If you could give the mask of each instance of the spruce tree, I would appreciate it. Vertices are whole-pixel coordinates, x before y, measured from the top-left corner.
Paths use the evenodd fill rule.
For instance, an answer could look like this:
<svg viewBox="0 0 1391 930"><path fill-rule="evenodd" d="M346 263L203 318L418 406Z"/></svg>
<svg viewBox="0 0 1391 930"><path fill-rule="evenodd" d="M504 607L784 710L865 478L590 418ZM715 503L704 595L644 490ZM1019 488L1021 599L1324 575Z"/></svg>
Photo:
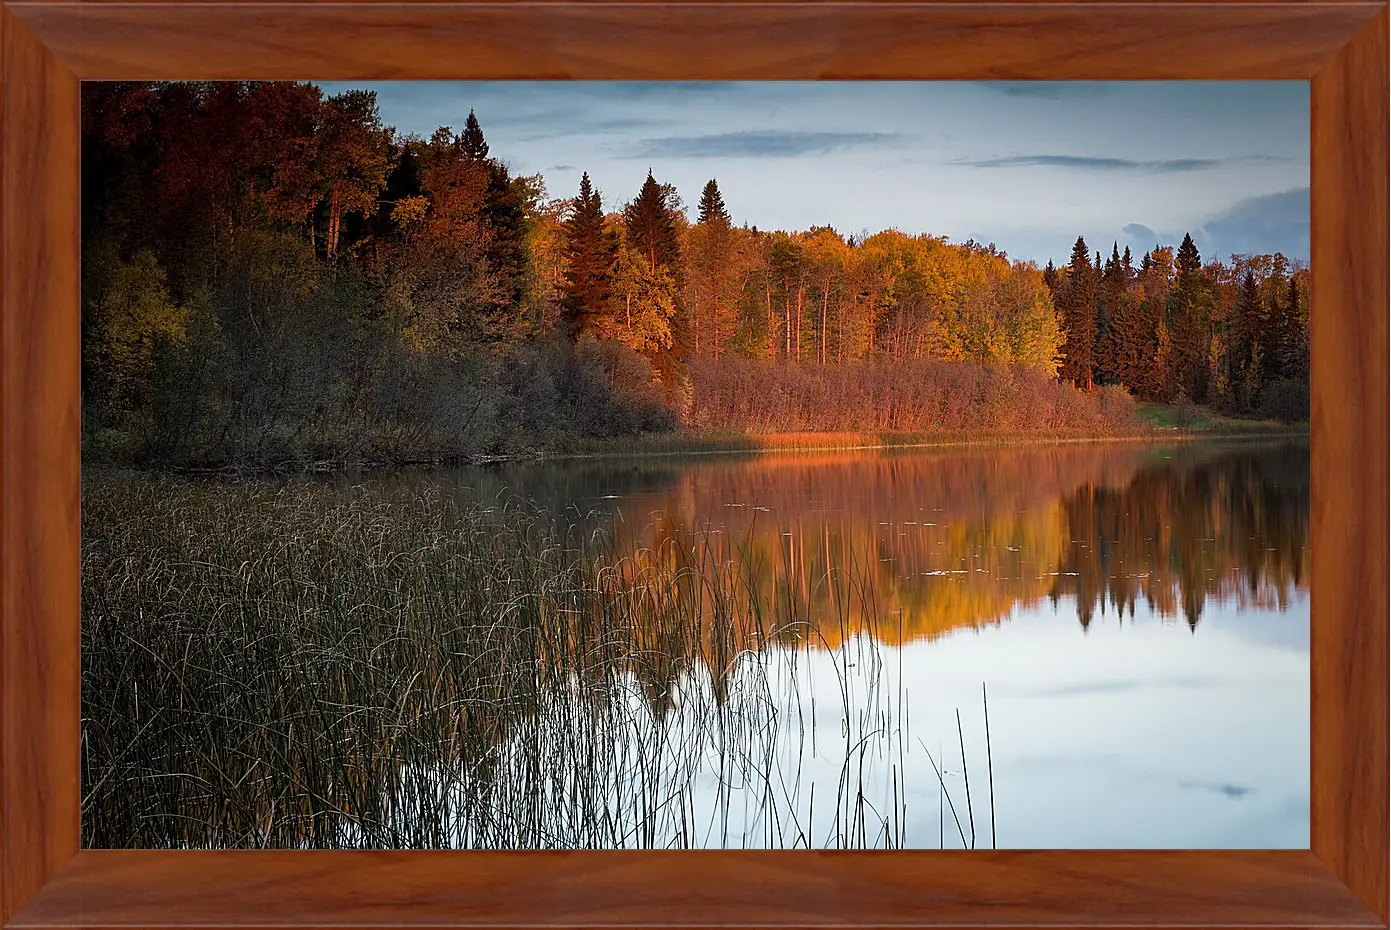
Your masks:
<svg viewBox="0 0 1391 930"><path fill-rule="evenodd" d="M1093 269L1088 248L1083 238L1079 236L1072 251L1066 280L1062 287L1062 316L1066 334L1063 350L1065 359L1062 368L1061 376L1082 390L1090 390L1094 379L1095 305Z"/></svg>
<svg viewBox="0 0 1391 930"><path fill-rule="evenodd" d="M617 244L606 229L601 196L592 186L586 171L582 176L578 196L574 199L564 223L565 235L565 276L563 284L562 317L567 332L571 339L594 329L599 318L606 310L611 293L613 268L617 258Z"/></svg>
<svg viewBox="0 0 1391 930"><path fill-rule="evenodd" d="M625 209L624 218L628 244L645 256L654 268L675 268L679 263L679 245L675 221L668 207L666 195L650 171L638 195Z"/></svg>
<svg viewBox="0 0 1391 930"><path fill-rule="evenodd" d="M1185 276L1190 286L1194 285L1196 276L1201 268L1201 259L1197 248L1190 235L1186 233L1177 253L1177 261L1180 278L1180 286L1185 286Z"/></svg>
<svg viewBox="0 0 1391 930"><path fill-rule="evenodd" d="M1264 383L1285 377L1284 368L1283 336L1288 328L1284 320L1287 304L1288 284L1284 276L1285 264L1281 261L1276 263L1265 289L1268 295L1262 302L1263 329L1261 336L1263 359L1262 376Z"/></svg>
<svg viewBox="0 0 1391 930"><path fill-rule="evenodd" d="M704 186L698 208L698 222L688 236L686 263L690 272L685 294L685 306L689 328L691 355L719 355L737 327L739 282L733 274L733 236L731 222L716 181L712 179Z"/></svg>
<svg viewBox="0 0 1391 930"><path fill-rule="evenodd" d="M1232 343L1233 370L1232 382L1236 387L1237 400L1244 405L1253 404L1262 378L1262 342L1267 323L1258 283L1253 272L1248 270L1243 280L1239 294Z"/></svg>
<svg viewBox="0 0 1391 930"><path fill-rule="evenodd" d="M1308 377L1309 365L1307 332L1301 308L1301 297L1298 276L1290 275L1286 297L1278 323L1278 337L1281 374L1288 379L1303 379Z"/></svg>
<svg viewBox="0 0 1391 930"><path fill-rule="evenodd" d="M1190 235L1186 234L1177 254L1178 276L1177 286L1170 295L1168 316L1169 330L1172 340L1171 375L1174 387L1193 401L1202 402L1207 399L1209 346L1211 336L1210 303L1201 292L1201 257Z"/></svg>
<svg viewBox="0 0 1391 930"><path fill-rule="evenodd" d="M676 220L670 202L675 190L657 183L650 170L639 193L624 211L626 245L643 256L653 270L666 272L673 285L673 307L670 344L655 350L650 357L654 372L661 383L669 405L683 418L689 402L688 389L684 360L689 350L689 330L684 302L681 298L684 285Z"/></svg>
<svg viewBox="0 0 1391 930"><path fill-rule="evenodd" d="M1114 241L1112 256L1106 260L1096 303L1095 378L1099 383L1112 384L1119 382L1119 365L1120 348L1115 330L1115 319L1125 283L1118 246Z"/></svg>
<svg viewBox="0 0 1391 930"><path fill-rule="evenodd" d="M698 222L703 224L713 222L719 222L729 226L730 218L715 179L710 179L703 188L698 210Z"/></svg>
<svg viewBox="0 0 1391 930"><path fill-rule="evenodd" d="M485 140L479 123L473 110L470 109L465 128L459 139L460 148L465 156L479 161L488 157L489 147Z"/></svg>

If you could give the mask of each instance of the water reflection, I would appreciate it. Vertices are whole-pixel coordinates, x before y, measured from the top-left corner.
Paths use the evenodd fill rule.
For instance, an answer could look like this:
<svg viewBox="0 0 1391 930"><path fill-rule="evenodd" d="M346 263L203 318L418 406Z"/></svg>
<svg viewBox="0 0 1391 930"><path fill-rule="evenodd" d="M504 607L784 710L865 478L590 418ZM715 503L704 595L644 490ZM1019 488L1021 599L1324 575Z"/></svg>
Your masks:
<svg viewBox="0 0 1391 930"><path fill-rule="evenodd" d="M465 492L538 501L592 543L596 524L630 573L657 566L729 578L710 566L735 566L750 604L771 603L811 624L805 641L781 643L783 650L809 645L801 667L808 679L783 698L784 723L825 684L857 680L849 656L875 655L875 698L822 693L821 701L863 711L856 729L823 719L778 740L800 804L813 785L835 785L857 736L873 732L872 719L897 714L901 726L886 726L860 776L882 792L875 804L901 809L900 840L911 846L962 845L928 752L948 766L948 790L964 789L954 712L965 707L964 759L980 761L986 754L979 714L981 681L989 680L1001 847L1307 847L1308 838L1308 684L1309 466L1307 442L1278 444L1066 447L697 459L689 462L587 462L456 475ZM700 655L675 655L663 645L679 640L653 630L646 646L667 659L648 668L643 688L658 716L671 711L670 698L695 678L712 682L716 702L740 677L721 658L765 643L703 644ZM833 811L810 810L802 823L834 836ZM721 782L694 779L690 797L718 796ZM747 622L734 625L752 639L786 632ZM742 842L720 833L712 843Z"/></svg>
<svg viewBox="0 0 1391 930"><path fill-rule="evenodd" d="M803 608L798 615L822 619L818 636L833 648L846 634L868 629L883 642L896 644L999 623L1019 609L1068 600L1084 630L1099 616L1133 617L1140 602L1164 619L1182 618L1194 630L1213 599L1252 609L1281 610L1308 584L1309 467L1307 442L1275 445L1138 447L1057 447L938 452L863 452L668 462L595 461L456 473L459 485L485 497L520 496L587 530L600 519L618 552L641 562L661 559L690 565L739 563L750 587ZM834 578L868 579L844 605Z"/></svg>
<svg viewBox="0 0 1391 930"><path fill-rule="evenodd" d="M1307 848L1309 783L1308 444L1102 445L554 463L449 473L379 474L280 483L84 477L84 843L99 846L242 846L528 848L913 846ZM989 683L990 745L986 746L981 683ZM517 500L522 511L473 503Z"/></svg>

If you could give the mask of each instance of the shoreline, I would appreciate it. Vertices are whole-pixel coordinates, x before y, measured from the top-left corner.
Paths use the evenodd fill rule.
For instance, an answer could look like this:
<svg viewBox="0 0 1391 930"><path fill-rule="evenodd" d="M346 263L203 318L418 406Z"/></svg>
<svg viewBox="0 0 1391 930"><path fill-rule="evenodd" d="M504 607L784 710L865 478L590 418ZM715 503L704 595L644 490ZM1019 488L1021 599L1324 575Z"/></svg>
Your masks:
<svg viewBox="0 0 1391 930"><path fill-rule="evenodd" d="M1034 446L1118 443L1166 444L1180 442L1219 441L1230 442L1309 438L1309 429L1302 428L1259 430L1170 430L1107 436L1039 435L1024 433L972 436L963 435L937 439L917 439L921 434L898 434L914 440L852 443L826 442L812 445L771 443L736 447L725 445L699 445L698 434L685 436L687 440L695 438L695 443L683 449L598 449L540 454L530 460L537 461L753 454L787 454L838 451L880 451L961 448L988 446ZM804 434L769 434L773 436L829 437L842 434L809 432ZM749 433L745 438L755 443L767 437Z"/></svg>
<svg viewBox="0 0 1391 930"><path fill-rule="evenodd" d="M943 449L1002 446L1040 446L1126 443L1155 445L1209 441L1244 442L1309 439L1310 431L1306 425L1244 429L1189 429L1157 427L1145 432L1116 435L1049 435L1025 433L979 434L953 434L937 438L921 433L850 434L827 431L764 434L704 433L691 430L624 438L627 448L619 446L620 440L599 440L582 449L481 456L465 456L387 461L347 461L327 460L260 466L173 467L82 461L81 468L198 476L248 476L278 474L328 474L350 471L379 471L395 469L435 470L568 461L841 452ZM644 442L654 447L642 448Z"/></svg>

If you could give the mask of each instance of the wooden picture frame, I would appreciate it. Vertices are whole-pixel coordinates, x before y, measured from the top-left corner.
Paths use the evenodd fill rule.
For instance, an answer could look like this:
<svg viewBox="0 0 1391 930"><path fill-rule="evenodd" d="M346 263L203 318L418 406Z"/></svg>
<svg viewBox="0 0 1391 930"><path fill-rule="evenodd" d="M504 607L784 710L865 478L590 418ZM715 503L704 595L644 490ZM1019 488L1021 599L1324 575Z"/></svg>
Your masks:
<svg viewBox="0 0 1391 930"><path fill-rule="evenodd" d="M180 3L89 0L1 0L0 275L0 694L0 924L7 928L176 926L349 927L398 926L1069 926L1386 927L1388 920L1388 69L1387 3L1301 0L1166 2L685 2ZM526 78L1302 79L1312 81L1312 316L1311 849L1307 851L1139 852L257 852L81 851L79 838L79 81L83 79L437 79Z"/></svg>

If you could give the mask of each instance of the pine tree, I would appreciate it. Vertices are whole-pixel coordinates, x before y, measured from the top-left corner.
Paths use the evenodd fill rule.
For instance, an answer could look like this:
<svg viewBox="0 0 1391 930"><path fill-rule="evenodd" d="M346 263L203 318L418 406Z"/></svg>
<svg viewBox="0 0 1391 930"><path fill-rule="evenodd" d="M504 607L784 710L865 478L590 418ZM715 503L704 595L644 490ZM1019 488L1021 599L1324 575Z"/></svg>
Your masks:
<svg viewBox="0 0 1391 930"><path fill-rule="evenodd" d="M1298 275L1290 275L1285 301L1281 306L1282 311L1277 324L1281 374L1285 379L1306 379L1309 372L1309 348L1306 323L1301 308L1301 297Z"/></svg>
<svg viewBox="0 0 1391 930"><path fill-rule="evenodd" d="M698 223L705 224L713 222L720 222L727 226L730 224L730 218L715 179L710 179L703 188L698 210Z"/></svg>
<svg viewBox="0 0 1391 930"><path fill-rule="evenodd" d="M573 339L585 332L595 331L602 316L607 310L612 290L612 275L617 256L617 244L606 228L601 195L592 186L586 171L582 176L578 195L573 202L565 222L565 279L562 287L563 299L562 320L569 336Z"/></svg>
<svg viewBox="0 0 1391 930"><path fill-rule="evenodd" d="M1094 379L1095 313L1095 291L1092 266L1088 249L1083 238L1079 236L1073 248L1065 282L1062 286L1062 316L1066 334L1063 350L1065 358L1061 373L1062 379L1071 380L1079 389L1090 390Z"/></svg>
<svg viewBox="0 0 1391 930"><path fill-rule="evenodd" d="M1118 383L1119 378L1119 348L1113 328L1113 323L1120 297L1125 285L1120 256L1117 243L1113 242L1112 256L1106 261L1101 279L1096 308L1095 375L1097 381L1106 384Z"/></svg>
<svg viewBox="0 0 1391 930"><path fill-rule="evenodd" d="M1261 381L1262 340L1267 324L1258 284L1253 272L1248 270L1243 280L1238 299L1231 349L1233 364L1232 382L1235 387L1238 402L1245 406L1253 403Z"/></svg>
<svg viewBox="0 0 1391 930"><path fill-rule="evenodd" d="M734 238L729 216L715 180L711 179L704 187L698 209L698 222L689 232L686 257L691 273L686 279L686 305L692 354L719 356L734 333L737 323L740 283L736 276Z"/></svg>
<svg viewBox="0 0 1391 930"><path fill-rule="evenodd" d="M480 160L487 158L489 150L489 146L485 140L479 123L473 110L470 109L465 128L460 137L459 144L464 155L469 158Z"/></svg>
<svg viewBox="0 0 1391 930"><path fill-rule="evenodd" d="M1114 361L1116 380L1135 394L1144 393L1148 387L1148 379L1153 353L1154 327L1149 324L1149 318L1138 293L1130 288L1119 293L1112 317L1112 344L1115 357Z"/></svg>
<svg viewBox="0 0 1391 930"><path fill-rule="evenodd" d="M1201 259L1197 248L1192 239L1190 234L1186 233L1177 253L1177 260L1181 287L1187 283L1191 283L1201 268Z"/></svg>
<svg viewBox="0 0 1391 930"><path fill-rule="evenodd" d="M1211 334L1211 298L1202 291L1200 255L1190 235L1186 234L1177 254L1178 279L1176 288L1171 292L1168 310L1168 329L1172 339L1171 376L1174 388L1196 402L1207 400L1209 353Z"/></svg>
<svg viewBox="0 0 1391 930"><path fill-rule="evenodd" d="M684 364L689 336L684 303L680 298L684 283L681 268L680 246L674 211L670 206L675 190L657 183L650 170L639 193L624 211L625 244L642 256L653 270L665 272L673 287L673 309L671 317L671 341L657 349L649 356L655 374L660 381L669 403L682 419L689 404L689 386Z"/></svg>
<svg viewBox="0 0 1391 930"><path fill-rule="evenodd" d="M529 254L527 248L528 224L526 209L528 190L526 179L510 177L508 169L498 161L487 159L489 178L483 211L491 233L487 255L491 266L503 282L501 309L517 312L525 300L531 271Z"/></svg>
<svg viewBox="0 0 1391 930"><path fill-rule="evenodd" d="M1281 260L1274 263L1272 273L1265 283L1262 314L1264 326L1261 335L1263 357L1264 361L1262 374L1264 383L1284 378L1284 365L1283 336L1287 329L1284 319L1287 305L1288 285L1284 275L1285 267L1283 256L1278 256Z"/></svg>
<svg viewBox="0 0 1391 930"><path fill-rule="evenodd" d="M679 262L679 247L676 225L668 205L665 193L650 171L637 197L625 208L624 215L627 243L645 256L654 268L675 268Z"/></svg>

